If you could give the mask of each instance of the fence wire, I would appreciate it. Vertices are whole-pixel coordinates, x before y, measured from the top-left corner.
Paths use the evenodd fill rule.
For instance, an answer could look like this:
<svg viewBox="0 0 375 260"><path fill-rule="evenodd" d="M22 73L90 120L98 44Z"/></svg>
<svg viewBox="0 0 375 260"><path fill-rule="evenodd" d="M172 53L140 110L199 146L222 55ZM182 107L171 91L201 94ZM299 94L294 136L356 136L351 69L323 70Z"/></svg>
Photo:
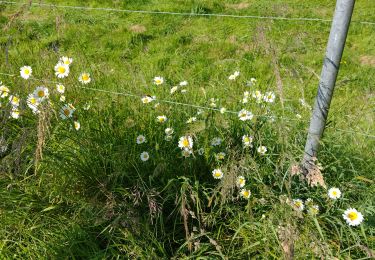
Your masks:
<svg viewBox="0 0 375 260"><path fill-rule="evenodd" d="M303 17L291 17L269 16L245 15L224 14L218 13L197 13L160 11L140 10L119 9L115 8L93 7L81 6L63 5L39 3L34 3L32 2L28 4L31 6L36 6L44 8L50 8L71 9L76 10L99 11L107 11L112 12L131 13L150 14L163 15L189 16L204 17L219 17L247 19L277 20L292 21L309 21L327 23L331 23L332 19L315 18ZM366 25L375 25L375 22L369 21L355 21L355 20L351 22ZM26 3L21 3L10 1L0 1L0 3L12 5L21 5Z"/></svg>

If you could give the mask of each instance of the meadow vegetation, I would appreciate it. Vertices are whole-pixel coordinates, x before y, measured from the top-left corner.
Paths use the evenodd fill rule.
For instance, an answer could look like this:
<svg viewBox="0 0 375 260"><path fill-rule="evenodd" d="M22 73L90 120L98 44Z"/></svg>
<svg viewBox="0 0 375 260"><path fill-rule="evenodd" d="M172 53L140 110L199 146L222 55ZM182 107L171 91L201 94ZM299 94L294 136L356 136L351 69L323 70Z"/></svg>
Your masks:
<svg viewBox="0 0 375 260"><path fill-rule="evenodd" d="M370 259L375 257L375 186L374 182L375 128L374 118L375 26L362 24L356 21L375 21L375 7L370 0L357 1L332 104L318 159L327 187L310 187L294 167L301 159L331 23L312 21L287 21L235 18L164 15L29 6L27 1L15 5L0 3L0 85L9 87L9 93L0 92L0 259L100 259L104 258L155 259L334 259ZM42 1L66 5L180 12L332 18L335 2L328 0L226 1L213 0L195 1L135 0L125 1ZM356 208L364 217L362 224L351 226L342 216L348 208ZM59 68L54 67L62 57L72 57L68 77L59 77ZM28 94L45 91L35 114L27 103ZM21 77L19 69L29 65L33 72L28 79ZM16 101L9 96L19 97L19 115L13 114ZM339 188L340 196L327 191L333 187ZM238 115L243 108L252 114ZM57 88L57 83L64 85L65 89ZM90 80L81 74L88 73Z"/></svg>

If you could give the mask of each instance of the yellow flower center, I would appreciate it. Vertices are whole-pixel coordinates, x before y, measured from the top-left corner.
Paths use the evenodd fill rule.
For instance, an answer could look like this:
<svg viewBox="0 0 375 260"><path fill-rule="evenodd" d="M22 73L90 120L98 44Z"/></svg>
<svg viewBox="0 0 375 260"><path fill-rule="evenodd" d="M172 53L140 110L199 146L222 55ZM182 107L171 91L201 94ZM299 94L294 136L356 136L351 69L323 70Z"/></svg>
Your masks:
<svg viewBox="0 0 375 260"><path fill-rule="evenodd" d="M355 212L351 212L347 215L348 217L351 221L357 220L356 219L358 218L358 214Z"/></svg>
<svg viewBox="0 0 375 260"><path fill-rule="evenodd" d="M161 80L160 79L156 79L158 80L155 80L156 85L157 84L161 84Z"/></svg>
<svg viewBox="0 0 375 260"><path fill-rule="evenodd" d="M35 98L31 98L30 101L31 104L36 104L36 99Z"/></svg>
<svg viewBox="0 0 375 260"><path fill-rule="evenodd" d="M83 74L82 77L83 82L84 81L88 81L89 79L89 75L87 74Z"/></svg>
<svg viewBox="0 0 375 260"><path fill-rule="evenodd" d="M337 191L332 191L332 195L335 196L337 196Z"/></svg>
<svg viewBox="0 0 375 260"><path fill-rule="evenodd" d="M43 96L44 98L45 94L43 90L39 90L41 91L38 91L38 97L42 98Z"/></svg>
<svg viewBox="0 0 375 260"><path fill-rule="evenodd" d="M30 70L29 69L25 69L24 72L24 73L28 75L29 73L30 75Z"/></svg>
<svg viewBox="0 0 375 260"><path fill-rule="evenodd" d="M64 62L64 64L69 65L70 63L70 62L67 58Z"/></svg>
<svg viewBox="0 0 375 260"><path fill-rule="evenodd" d="M249 191L244 191L243 194L244 197L248 197L249 195Z"/></svg>
<svg viewBox="0 0 375 260"><path fill-rule="evenodd" d="M65 116L69 116L70 112L70 110L69 109L65 109L63 112Z"/></svg>
<svg viewBox="0 0 375 260"><path fill-rule="evenodd" d="M246 138L245 136L244 141L246 143L250 142L250 140L247 136Z"/></svg>
<svg viewBox="0 0 375 260"><path fill-rule="evenodd" d="M188 139L185 138L182 143L184 147L188 147L189 146L189 142Z"/></svg>
<svg viewBox="0 0 375 260"><path fill-rule="evenodd" d="M297 207L301 207L301 202L297 201L299 202L295 202L295 206Z"/></svg>
<svg viewBox="0 0 375 260"><path fill-rule="evenodd" d="M215 177L220 177L221 175L221 173L219 172L215 172L214 176L215 174Z"/></svg>
<svg viewBox="0 0 375 260"><path fill-rule="evenodd" d="M65 67L61 66L58 68L58 72L62 74L65 73L66 70Z"/></svg>

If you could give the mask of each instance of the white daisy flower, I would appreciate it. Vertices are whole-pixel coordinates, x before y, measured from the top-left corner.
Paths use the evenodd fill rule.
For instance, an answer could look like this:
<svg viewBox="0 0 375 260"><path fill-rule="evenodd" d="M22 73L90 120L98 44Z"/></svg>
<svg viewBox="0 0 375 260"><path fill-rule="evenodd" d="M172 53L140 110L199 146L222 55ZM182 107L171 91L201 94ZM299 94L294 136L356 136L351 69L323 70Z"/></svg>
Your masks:
<svg viewBox="0 0 375 260"><path fill-rule="evenodd" d="M190 150L182 150L181 152L182 156L186 158L187 158L188 156L189 158L192 153L192 151Z"/></svg>
<svg viewBox="0 0 375 260"><path fill-rule="evenodd" d="M31 76L32 72L32 68L29 66L24 66L20 68L20 74L22 78L27 79Z"/></svg>
<svg viewBox="0 0 375 260"><path fill-rule="evenodd" d="M317 205L311 205L310 207L309 205L308 212L313 215L317 215L319 212L319 206Z"/></svg>
<svg viewBox="0 0 375 260"><path fill-rule="evenodd" d="M69 66L59 62L54 68L55 71L55 75L59 78L63 78L68 76L69 74Z"/></svg>
<svg viewBox="0 0 375 260"><path fill-rule="evenodd" d="M263 96L260 90L255 90L257 91L253 92L252 97L255 98L257 103L261 103L263 98Z"/></svg>
<svg viewBox="0 0 375 260"><path fill-rule="evenodd" d="M250 120L253 118L253 114L251 112L244 109L243 108L240 112L239 110L238 116L241 121L245 121Z"/></svg>
<svg viewBox="0 0 375 260"><path fill-rule="evenodd" d="M71 118L75 109L74 108L71 104L67 104L63 106L60 111L60 117L63 119Z"/></svg>
<svg viewBox="0 0 375 260"><path fill-rule="evenodd" d="M79 122L78 121L74 121L74 126L75 130L79 131L77 130L79 130L81 126Z"/></svg>
<svg viewBox="0 0 375 260"><path fill-rule="evenodd" d="M175 93L178 89L178 86L175 86L171 88L170 93L171 94Z"/></svg>
<svg viewBox="0 0 375 260"><path fill-rule="evenodd" d="M68 66L71 65L72 61L73 63L73 59L68 57L66 57L64 56L60 58L59 62L60 62Z"/></svg>
<svg viewBox="0 0 375 260"><path fill-rule="evenodd" d="M299 211L303 211L304 209L304 205L302 200L300 199L293 199L293 203L292 205Z"/></svg>
<svg viewBox="0 0 375 260"><path fill-rule="evenodd" d="M328 194L329 198L333 199L334 200L335 200L341 197L341 192L338 188L332 187L334 188L330 188L328 191Z"/></svg>
<svg viewBox="0 0 375 260"><path fill-rule="evenodd" d="M62 95L62 97L61 95L59 100L62 102L65 102L66 98L66 97Z"/></svg>
<svg viewBox="0 0 375 260"><path fill-rule="evenodd" d="M343 215L342 215L344 219L347 223L348 225L352 226L356 226L360 225L363 221L363 217L362 213L358 211L354 208L350 208L346 210Z"/></svg>
<svg viewBox="0 0 375 260"><path fill-rule="evenodd" d="M230 80L235 80L240 74L240 72L239 71L235 71L234 74L231 75L227 78Z"/></svg>
<svg viewBox="0 0 375 260"><path fill-rule="evenodd" d="M241 196L246 199L249 199L251 195L251 194L250 190L244 189L243 188L240 192Z"/></svg>
<svg viewBox="0 0 375 260"><path fill-rule="evenodd" d="M153 79L155 80L153 80L155 85L160 85L164 83L164 78L159 76L158 76Z"/></svg>
<svg viewBox="0 0 375 260"><path fill-rule="evenodd" d="M211 146L217 146L221 145L222 141L223 140L219 137L216 137L212 139L211 142Z"/></svg>
<svg viewBox="0 0 375 260"><path fill-rule="evenodd" d="M87 84L91 82L91 78L89 73L84 72L82 73L81 73L78 79L80 83L81 82L83 84Z"/></svg>
<svg viewBox="0 0 375 260"><path fill-rule="evenodd" d="M35 89L33 95L34 93L35 98L37 98L39 102L41 102L45 100L45 99L49 97L49 93L48 88L41 86L40 86Z"/></svg>
<svg viewBox="0 0 375 260"><path fill-rule="evenodd" d="M267 151L267 148L264 146L259 146L257 149L258 153L262 155L265 155Z"/></svg>
<svg viewBox="0 0 375 260"><path fill-rule="evenodd" d="M13 107L18 107L20 104L20 98L16 96L13 96L13 95L9 97L9 101Z"/></svg>
<svg viewBox="0 0 375 260"><path fill-rule="evenodd" d="M244 104L248 103L249 99L248 101L248 97L244 97L242 100L243 105Z"/></svg>
<svg viewBox="0 0 375 260"><path fill-rule="evenodd" d="M198 119L195 117L191 117L185 122L188 124L190 124L196 121Z"/></svg>
<svg viewBox="0 0 375 260"><path fill-rule="evenodd" d="M18 119L20 115L20 112L18 108L13 108L11 111L10 117L14 119Z"/></svg>
<svg viewBox="0 0 375 260"><path fill-rule="evenodd" d="M248 80L246 85L248 86L252 86L256 84L257 80L255 78L251 78L249 81Z"/></svg>
<svg viewBox="0 0 375 260"><path fill-rule="evenodd" d="M145 136L141 135L139 135L136 139L136 143L139 144L145 143L146 141L146 140Z"/></svg>
<svg viewBox="0 0 375 260"><path fill-rule="evenodd" d="M168 135L172 135L174 133L174 129L172 128L166 128L165 130L165 134Z"/></svg>
<svg viewBox="0 0 375 260"><path fill-rule="evenodd" d="M248 91L246 91L243 93L244 97L250 97L250 92Z"/></svg>
<svg viewBox="0 0 375 260"><path fill-rule="evenodd" d="M183 81L178 84L181 86L187 86L188 84L188 82L187 81Z"/></svg>
<svg viewBox="0 0 375 260"><path fill-rule="evenodd" d="M223 106L220 110L221 115L222 114L226 113L227 109L224 107Z"/></svg>
<svg viewBox="0 0 375 260"><path fill-rule="evenodd" d="M236 180L236 184L239 188L243 188L245 186L246 182L246 180L244 176L238 176Z"/></svg>
<svg viewBox="0 0 375 260"><path fill-rule="evenodd" d="M0 88L0 97L3 98L8 97L10 92L9 88L4 85L2 85L0 84L1 85Z"/></svg>
<svg viewBox="0 0 375 260"><path fill-rule="evenodd" d="M225 158L226 154L224 152L220 152L216 154L215 157L217 160L223 160Z"/></svg>
<svg viewBox="0 0 375 260"><path fill-rule="evenodd" d="M38 107L39 103L37 98L36 98L34 94L29 94L27 100L27 104L30 109L31 109L34 114L38 113L39 112Z"/></svg>
<svg viewBox="0 0 375 260"><path fill-rule="evenodd" d="M248 135L244 135L242 138L242 142L244 147L252 147L253 137Z"/></svg>
<svg viewBox="0 0 375 260"><path fill-rule="evenodd" d="M152 97L147 95L143 97L142 96L141 100L143 104L147 104L150 103L155 100L154 97Z"/></svg>
<svg viewBox="0 0 375 260"><path fill-rule="evenodd" d="M168 120L166 116L164 115L160 115L162 116L157 116L157 121L160 123L164 123Z"/></svg>
<svg viewBox="0 0 375 260"><path fill-rule="evenodd" d="M237 77L241 74L240 73L239 71L235 71L233 75Z"/></svg>
<svg viewBox="0 0 375 260"><path fill-rule="evenodd" d="M63 94L65 91L65 86L61 84L57 84L56 87L56 91L60 93L61 94Z"/></svg>
<svg viewBox="0 0 375 260"><path fill-rule="evenodd" d="M148 152L142 152L140 156L140 159L145 162L145 161L149 160L150 157Z"/></svg>
<svg viewBox="0 0 375 260"><path fill-rule="evenodd" d="M219 179L223 178L223 173L221 169L214 169L212 172L212 174L215 179Z"/></svg>
<svg viewBox="0 0 375 260"><path fill-rule="evenodd" d="M276 97L274 93L272 92L266 92L263 98L265 102L269 103L273 103L274 102Z"/></svg>
<svg viewBox="0 0 375 260"><path fill-rule="evenodd" d="M179 138L178 147L182 149L183 150L191 150L193 147L193 140L191 136L183 136Z"/></svg>

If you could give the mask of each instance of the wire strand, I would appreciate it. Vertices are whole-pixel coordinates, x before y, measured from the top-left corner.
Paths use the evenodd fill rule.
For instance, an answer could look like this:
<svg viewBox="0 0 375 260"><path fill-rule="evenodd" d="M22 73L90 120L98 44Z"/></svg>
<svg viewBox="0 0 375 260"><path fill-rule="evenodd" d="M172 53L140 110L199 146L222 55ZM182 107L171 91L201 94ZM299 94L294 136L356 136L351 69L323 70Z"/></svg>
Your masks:
<svg viewBox="0 0 375 260"><path fill-rule="evenodd" d="M140 98L142 97L141 95L137 95L129 92L128 93L122 92L118 92L107 90L88 87L76 85L76 87L83 89L100 92L110 94ZM192 104L173 101L170 100L156 99L156 101L166 103L191 107L201 109L211 110L220 112L220 109L208 107ZM361 135L364 136L371 138L375 138L375 135L371 135L366 133L347 130L335 128L335 130L348 133ZM294 119L286 117L278 116L256 115L253 116L261 116L271 118L273 118L271 117L283 119L287 121L302 121L299 119ZM32 77L31 80L56 84L60 84L60 82L47 80L44 80ZM21 76L14 74L4 73L0 72L0 75L3 75L13 77L21 77ZM225 113L238 114L238 112L234 111L227 110Z"/></svg>
<svg viewBox="0 0 375 260"><path fill-rule="evenodd" d="M41 3L30 3L31 6L36 6L50 8L60 8L80 10L103 11L130 13L153 14L169 15L188 16L218 17L236 18L255 19L279 20L294 21L311 21L328 23L332 22L332 19L315 18L303 17L291 17L269 16L243 15L224 14L218 13L213 13L209 14L205 13L194 13L180 12L158 11L140 10L118 9L114 8L92 7L79 6L63 5L47 4ZM369 21L352 21L353 23L357 23L365 25L375 25L375 22ZM9 1L0 1L0 3L7 4L19 5L23 3L20 3Z"/></svg>

